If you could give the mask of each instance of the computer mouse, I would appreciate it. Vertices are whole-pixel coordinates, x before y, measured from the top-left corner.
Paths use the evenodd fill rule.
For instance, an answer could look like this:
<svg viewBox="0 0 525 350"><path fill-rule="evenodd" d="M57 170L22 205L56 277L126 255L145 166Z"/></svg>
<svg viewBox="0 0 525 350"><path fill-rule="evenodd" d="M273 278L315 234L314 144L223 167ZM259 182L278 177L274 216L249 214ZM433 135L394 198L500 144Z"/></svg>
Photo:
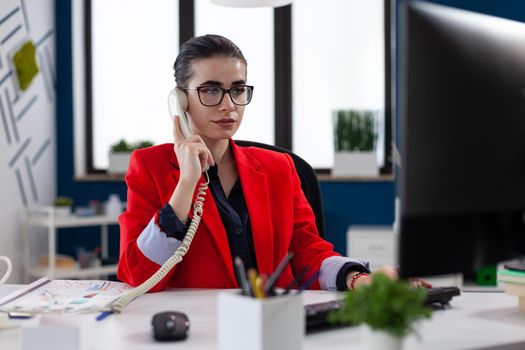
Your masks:
<svg viewBox="0 0 525 350"><path fill-rule="evenodd" d="M151 322L153 329L153 335L155 340L162 341L184 340L188 337L190 323L187 315L181 312L173 311L164 311L166 312L161 312L154 315Z"/></svg>

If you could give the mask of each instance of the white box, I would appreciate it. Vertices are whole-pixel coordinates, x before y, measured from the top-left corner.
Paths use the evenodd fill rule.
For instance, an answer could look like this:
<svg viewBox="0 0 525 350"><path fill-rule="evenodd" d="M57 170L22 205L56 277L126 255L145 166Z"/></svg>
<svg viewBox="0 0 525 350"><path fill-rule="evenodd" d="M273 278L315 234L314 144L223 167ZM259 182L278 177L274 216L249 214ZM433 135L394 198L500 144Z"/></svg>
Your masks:
<svg viewBox="0 0 525 350"><path fill-rule="evenodd" d="M337 176L379 176L379 171L377 163L377 156L375 151L367 152L355 151L353 152L335 152L334 157L334 166L332 170L332 175Z"/></svg>
<svg viewBox="0 0 525 350"><path fill-rule="evenodd" d="M23 327L22 331L22 350L32 350L36 349L41 350L75 350L79 349L79 342L80 336L79 328L74 326L56 326Z"/></svg>
<svg viewBox="0 0 525 350"><path fill-rule="evenodd" d="M259 299L222 291L219 295L218 304L218 326L219 350L301 350L305 329L305 317L302 296L293 294L284 296L279 296L263 299Z"/></svg>
<svg viewBox="0 0 525 350"><path fill-rule="evenodd" d="M114 153L109 153L109 163L108 172L112 174L124 174L127 172L129 165L131 153L129 152L118 152Z"/></svg>

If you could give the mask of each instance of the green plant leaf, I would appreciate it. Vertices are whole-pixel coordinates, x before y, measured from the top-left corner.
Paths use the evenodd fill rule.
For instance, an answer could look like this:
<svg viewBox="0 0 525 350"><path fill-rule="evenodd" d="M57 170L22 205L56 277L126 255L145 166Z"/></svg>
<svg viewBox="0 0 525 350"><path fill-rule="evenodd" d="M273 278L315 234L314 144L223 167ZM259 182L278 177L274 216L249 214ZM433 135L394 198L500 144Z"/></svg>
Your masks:
<svg viewBox="0 0 525 350"><path fill-rule="evenodd" d="M151 141L147 140L141 140L143 141L139 141L132 145L132 147L134 150L137 149L145 148L153 146L153 144Z"/></svg>
<svg viewBox="0 0 525 350"><path fill-rule="evenodd" d="M336 152L367 151L373 151L376 146L377 137L376 112L372 111L340 110L335 111L334 132L334 147Z"/></svg>
<svg viewBox="0 0 525 350"><path fill-rule="evenodd" d="M346 292L343 308L329 315L329 321L357 325L363 323L368 324L372 329L377 330L385 331L397 337L404 337L414 331L414 325L417 320L431 317L431 310L424 306L423 302L426 296L425 289L412 287L407 282L399 280L393 280L381 274L374 275L373 284L361 286L355 290Z"/></svg>
<svg viewBox="0 0 525 350"><path fill-rule="evenodd" d="M124 139L120 139L117 143L113 144L110 148L112 153L125 152L131 152L132 149L131 148L129 144Z"/></svg>
<svg viewBox="0 0 525 350"><path fill-rule="evenodd" d="M127 152L131 152L134 150L148 147L153 146L153 142L152 142L148 140L143 140L136 142L132 144L128 143L125 139L120 139L118 142L110 146L110 150L112 153Z"/></svg>
<svg viewBox="0 0 525 350"><path fill-rule="evenodd" d="M56 198L54 202L54 206L61 207L73 206L74 201L72 198L64 196L60 196Z"/></svg>

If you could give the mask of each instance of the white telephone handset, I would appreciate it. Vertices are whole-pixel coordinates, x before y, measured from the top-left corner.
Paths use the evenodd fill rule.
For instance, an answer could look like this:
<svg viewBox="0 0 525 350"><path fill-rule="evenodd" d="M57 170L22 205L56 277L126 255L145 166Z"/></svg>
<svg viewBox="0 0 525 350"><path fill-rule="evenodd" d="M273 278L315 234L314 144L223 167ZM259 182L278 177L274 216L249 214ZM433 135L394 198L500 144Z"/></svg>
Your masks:
<svg viewBox="0 0 525 350"><path fill-rule="evenodd" d="M147 280L118 299L114 303L103 310L106 313L120 312L132 301L136 298L144 294L152 288L165 277L172 268L183 259L190 246L199 225L203 211L203 203L207 188L208 188L209 180L207 173L208 167L206 167L205 171L207 182L199 184L198 192L195 200L192 221L182 242L173 255L160 267L158 271ZM182 132L185 138L191 137L192 133L190 128L187 114L188 102L186 94L181 89L175 88L169 93L168 100L168 107L171 117L178 116L180 119L180 124Z"/></svg>
<svg viewBox="0 0 525 350"><path fill-rule="evenodd" d="M188 105L188 101L186 93L182 90L178 88L173 88L175 89L171 90L168 96L168 109L172 120L175 116L179 116L181 130L185 138L189 138L193 134L189 125L188 114L187 115ZM209 165L205 165L204 172L205 172L209 169Z"/></svg>
<svg viewBox="0 0 525 350"><path fill-rule="evenodd" d="M192 133L189 124L188 115L187 117L188 102L186 94L180 88L175 88L170 91L168 98L168 107L171 118L174 118L174 116L180 116L180 124L182 132L185 138L191 137Z"/></svg>

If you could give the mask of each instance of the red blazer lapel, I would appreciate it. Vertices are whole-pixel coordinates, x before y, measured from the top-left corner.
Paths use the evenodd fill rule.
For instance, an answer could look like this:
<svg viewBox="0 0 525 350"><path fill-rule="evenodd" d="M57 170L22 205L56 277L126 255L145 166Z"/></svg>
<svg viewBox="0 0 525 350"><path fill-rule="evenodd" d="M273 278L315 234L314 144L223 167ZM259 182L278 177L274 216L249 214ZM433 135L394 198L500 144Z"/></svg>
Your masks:
<svg viewBox="0 0 525 350"><path fill-rule="evenodd" d="M197 231L196 236L200 234L210 235L212 238L226 266L231 280L234 285L237 285L237 283L233 268L232 259L227 237L224 226L216 205L210 187L206 191L201 222L198 230ZM177 172L173 175L178 179L180 172L178 162L173 151L170 159L172 164L177 168ZM189 216L191 219L193 216L193 210L197 193L196 189L194 196ZM207 179L203 173L199 181L199 185L206 182ZM200 227L202 225L208 229L204 229Z"/></svg>
<svg viewBox="0 0 525 350"><path fill-rule="evenodd" d="M260 273L270 274L273 270L273 247L274 245L272 232L273 232L270 207L266 174L259 170L260 163L241 147L239 147L230 139L230 144L232 148L236 162L238 172L246 203L250 219L258 267Z"/></svg>

